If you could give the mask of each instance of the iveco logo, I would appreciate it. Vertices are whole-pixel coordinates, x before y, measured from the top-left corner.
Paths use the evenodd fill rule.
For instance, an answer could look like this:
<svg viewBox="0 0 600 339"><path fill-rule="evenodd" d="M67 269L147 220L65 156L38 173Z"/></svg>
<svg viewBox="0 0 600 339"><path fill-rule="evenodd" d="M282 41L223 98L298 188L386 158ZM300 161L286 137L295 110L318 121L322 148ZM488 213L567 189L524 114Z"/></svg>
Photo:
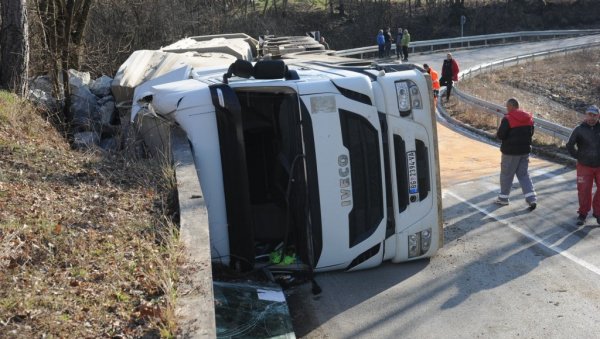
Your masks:
<svg viewBox="0 0 600 339"><path fill-rule="evenodd" d="M349 206L352 204L351 197L351 183L349 175L350 173L348 157L347 155L339 155L338 159L340 182L341 206Z"/></svg>

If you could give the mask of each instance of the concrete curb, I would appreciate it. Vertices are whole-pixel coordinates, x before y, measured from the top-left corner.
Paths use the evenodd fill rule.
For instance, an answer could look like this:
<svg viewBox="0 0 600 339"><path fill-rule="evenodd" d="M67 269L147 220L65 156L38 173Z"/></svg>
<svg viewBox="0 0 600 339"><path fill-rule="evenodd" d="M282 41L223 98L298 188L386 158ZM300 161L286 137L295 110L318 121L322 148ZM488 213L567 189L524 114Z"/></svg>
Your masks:
<svg viewBox="0 0 600 339"><path fill-rule="evenodd" d="M210 245L208 214L198 177L190 145L183 131L178 126L171 129L171 146L177 183L180 214L180 240L183 246L184 260L180 268L184 279L178 286L178 295L176 309L176 314L181 332L178 337L185 338L216 338L216 328Z"/></svg>

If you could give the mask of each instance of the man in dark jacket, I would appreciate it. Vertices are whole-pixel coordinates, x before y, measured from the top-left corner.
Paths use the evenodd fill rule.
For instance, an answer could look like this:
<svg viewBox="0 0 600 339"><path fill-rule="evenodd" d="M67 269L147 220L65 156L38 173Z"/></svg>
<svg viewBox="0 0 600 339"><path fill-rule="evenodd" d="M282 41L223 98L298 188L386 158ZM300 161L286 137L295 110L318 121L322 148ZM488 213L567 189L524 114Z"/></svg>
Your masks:
<svg viewBox="0 0 600 339"><path fill-rule="evenodd" d="M593 206L593 215L600 225L600 189L598 189L600 182L600 124L598 124L600 113L598 106L592 105L586 109L586 115L584 121L574 129L566 145L569 152L577 161L576 169L577 175L577 184L579 207L577 221L577 225L583 225L589 211ZM596 191L592 199L592 191L595 180L596 184Z"/></svg>
<svg viewBox="0 0 600 339"><path fill-rule="evenodd" d="M384 51L385 57L389 57L391 56L392 36L390 28L388 27L385 32L384 35L384 40L385 44Z"/></svg>
<svg viewBox="0 0 600 339"><path fill-rule="evenodd" d="M446 102L448 102L450 97L451 92L453 87L453 82L458 81L459 67L457 61L453 57L451 53L447 53L447 56L443 63L441 70L441 75L440 84L446 87Z"/></svg>
<svg viewBox="0 0 600 339"><path fill-rule="evenodd" d="M497 132L497 137L502 141L501 146L501 150L502 154L501 161L500 184L501 188L496 203L500 205L509 205L509 196L514 176L516 175L521 187L523 193L531 211L537 207L536 194L531 180L528 173L529 155L531 151L532 138L534 131L534 126L532 114L519 109L519 103L515 98L511 98L506 102L507 113L502 120Z"/></svg>
<svg viewBox="0 0 600 339"><path fill-rule="evenodd" d="M396 38L396 51L397 59L400 59L400 55L402 54L402 47L401 41L402 43L403 32L402 28L398 28L398 32Z"/></svg>

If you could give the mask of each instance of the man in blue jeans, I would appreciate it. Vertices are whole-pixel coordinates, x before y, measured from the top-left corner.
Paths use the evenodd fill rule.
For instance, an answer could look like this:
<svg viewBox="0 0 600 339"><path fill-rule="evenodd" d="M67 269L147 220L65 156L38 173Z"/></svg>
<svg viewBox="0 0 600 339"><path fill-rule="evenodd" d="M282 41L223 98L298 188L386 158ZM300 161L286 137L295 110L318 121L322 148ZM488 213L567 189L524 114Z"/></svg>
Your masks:
<svg viewBox="0 0 600 339"><path fill-rule="evenodd" d="M529 155L531 151L532 138L534 131L534 126L532 114L519 109L519 103L515 98L511 98L506 102L507 113L502 120L497 132L497 137L502 141L501 148L502 155L501 160L500 185L500 193L497 198L496 203L500 205L509 205L509 195L515 174L519 182L527 204L529 205L529 210L533 211L537 206L536 194L531 180L528 173Z"/></svg>

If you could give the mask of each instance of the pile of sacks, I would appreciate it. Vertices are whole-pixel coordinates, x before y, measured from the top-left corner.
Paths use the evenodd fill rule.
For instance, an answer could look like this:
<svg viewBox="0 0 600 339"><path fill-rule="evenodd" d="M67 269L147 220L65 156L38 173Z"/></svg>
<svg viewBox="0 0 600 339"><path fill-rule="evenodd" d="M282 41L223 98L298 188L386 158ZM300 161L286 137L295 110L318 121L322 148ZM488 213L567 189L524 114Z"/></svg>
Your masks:
<svg viewBox="0 0 600 339"><path fill-rule="evenodd" d="M89 73L69 69L70 103L69 111L72 117L71 124L73 135L73 146L80 149L84 148L99 147L108 151L118 150L120 146L119 136L120 124L120 118L115 106L115 100L111 92L112 78L105 76L92 80ZM29 98L49 111L57 111L62 109L62 104L52 97L52 82L48 76L38 76L30 84Z"/></svg>

